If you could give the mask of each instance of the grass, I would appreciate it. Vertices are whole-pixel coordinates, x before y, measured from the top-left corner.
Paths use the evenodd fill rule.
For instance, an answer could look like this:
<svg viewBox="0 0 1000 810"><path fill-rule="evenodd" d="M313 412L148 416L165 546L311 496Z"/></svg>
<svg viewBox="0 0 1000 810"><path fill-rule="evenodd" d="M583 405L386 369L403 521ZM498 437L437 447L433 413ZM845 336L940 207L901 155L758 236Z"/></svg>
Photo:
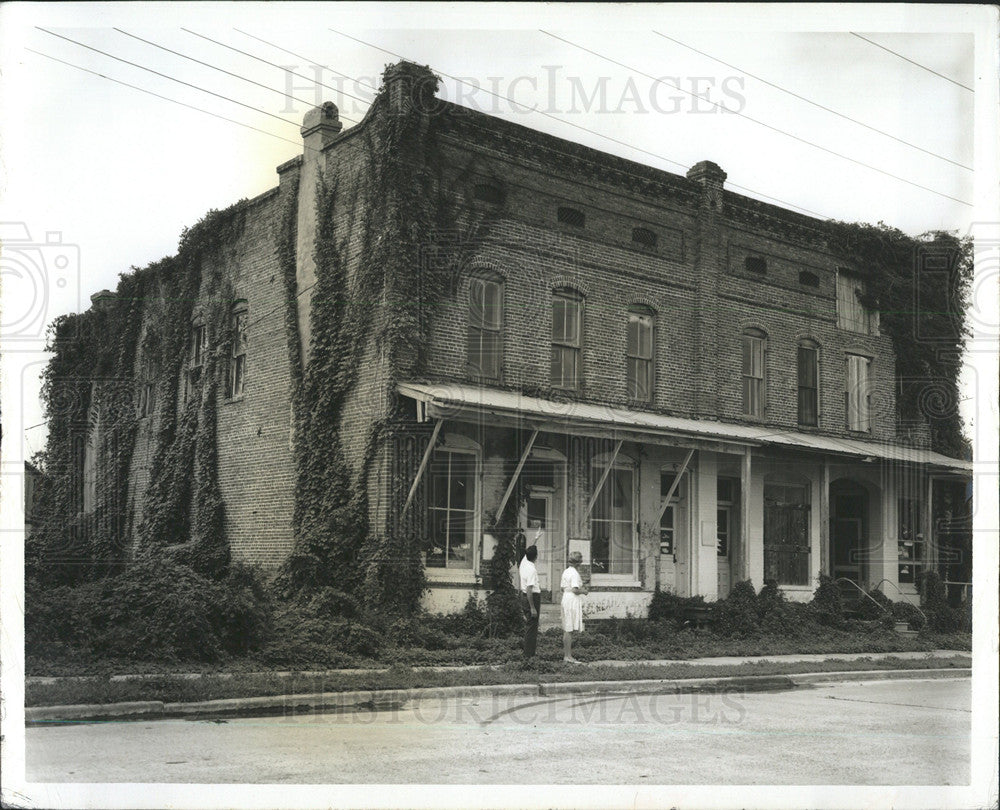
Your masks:
<svg viewBox="0 0 1000 810"><path fill-rule="evenodd" d="M755 662L736 665L703 665L680 663L615 666L597 664L581 667L541 659L531 669L511 662L498 667L434 672L398 665L377 673L329 673L313 676L302 674L282 677L275 673L236 673L226 677L209 674L197 679L180 680L167 676L128 681L88 680L63 680L50 684L27 684L26 689L26 706L101 704L132 701L197 702L215 699L385 689L402 690L426 687L553 683L559 682L697 678L756 675L776 675L803 672L945 668L968 667L971 662L969 656L958 654L945 658L919 659L884 658L812 662Z"/></svg>

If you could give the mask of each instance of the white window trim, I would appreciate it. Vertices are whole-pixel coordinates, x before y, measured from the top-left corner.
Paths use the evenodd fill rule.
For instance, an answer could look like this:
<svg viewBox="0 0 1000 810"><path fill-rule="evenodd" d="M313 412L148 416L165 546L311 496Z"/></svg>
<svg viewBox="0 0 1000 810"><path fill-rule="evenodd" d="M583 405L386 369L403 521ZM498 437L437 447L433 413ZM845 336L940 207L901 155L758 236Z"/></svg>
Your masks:
<svg viewBox="0 0 1000 810"><path fill-rule="evenodd" d="M640 505L638 500L639 492L639 464L630 457L620 453L612 466L612 470L619 469L632 471L632 516L631 525L633 554L631 574L604 574L594 573L592 568L591 579L592 585L596 586L601 585L619 587L640 587L641 583L638 577L639 546L640 538L635 526ZM591 468L602 468L606 466L610 457L609 453L601 453L594 456L591 463ZM588 539L592 534L593 511L588 519Z"/></svg>
<svg viewBox="0 0 1000 810"><path fill-rule="evenodd" d="M477 572L481 563L480 556L480 548L482 544L482 491L483 475L482 450L479 444L460 434L445 434L444 442L434 451L445 451L473 456L475 460L475 494L471 568L453 568L428 566L426 560L426 552L421 553L427 584L432 587L434 583L464 583L475 584L478 580Z"/></svg>

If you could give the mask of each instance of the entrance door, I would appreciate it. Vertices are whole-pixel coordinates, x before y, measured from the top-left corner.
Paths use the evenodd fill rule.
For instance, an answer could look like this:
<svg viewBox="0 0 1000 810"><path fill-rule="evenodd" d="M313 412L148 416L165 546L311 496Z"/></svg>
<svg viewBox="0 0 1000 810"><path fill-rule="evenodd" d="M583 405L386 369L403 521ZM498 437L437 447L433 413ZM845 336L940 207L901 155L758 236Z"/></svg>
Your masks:
<svg viewBox="0 0 1000 810"><path fill-rule="evenodd" d="M844 578L849 579L860 585L862 581L862 562L860 553L862 537L862 522L860 518L840 517L834 519L832 536L833 546L833 578Z"/></svg>
<svg viewBox="0 0 1000 810"><path fill-rule="evenodd" d="M554 540L558 532L558 523L553 510L554 497L552 492L532 492L522 509L520 522L523 527L527 545L536 545L538 549L538 556L536 563L540 587L544 599L552 599L552 571L554 563L554 549L558 547Z"/></svg>
<svg viewBox="0 0 1000 810"><path fill-rule="evenodd" d="M866 563L868 499L867 491L858 484L848 481L839 481L831 485L831 517L830 548L831 572L833 577L847 579L864 588L868 573ZM845 596L853 601L859 596L857 590L846 583L841 583Z"/></svg>

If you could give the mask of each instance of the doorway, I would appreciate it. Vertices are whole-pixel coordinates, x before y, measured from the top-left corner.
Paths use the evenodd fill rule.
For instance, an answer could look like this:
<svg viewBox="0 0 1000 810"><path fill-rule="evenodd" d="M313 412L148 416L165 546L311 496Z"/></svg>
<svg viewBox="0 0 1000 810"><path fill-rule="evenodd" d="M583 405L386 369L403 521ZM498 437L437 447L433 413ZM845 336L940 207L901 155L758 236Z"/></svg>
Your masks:
<svg viewBox="0 0 1000 810"><path fill-rule="evenodd" d="M869 511L868 492L864 487L854 481L842 480L830 485L830 544L831 575L836 579L848 579L864 589L868 576L867 556L869 523L868 515ZM858 595L857 590L844 583L840 583L845 595L853 601Z"/></svg>

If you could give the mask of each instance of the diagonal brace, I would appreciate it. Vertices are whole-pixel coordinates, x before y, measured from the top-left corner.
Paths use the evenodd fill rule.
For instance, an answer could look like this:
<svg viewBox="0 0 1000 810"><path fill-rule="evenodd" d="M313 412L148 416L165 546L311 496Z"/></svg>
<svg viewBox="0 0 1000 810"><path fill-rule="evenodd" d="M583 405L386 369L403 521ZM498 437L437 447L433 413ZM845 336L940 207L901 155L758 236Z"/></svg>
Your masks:
<svg viewBox="0 0 1000 810"><path fill-rule="evenodd" d="M496 515L496 520L499 521L508 502L512 494L518 478L529 455L539 432L538 428L534 430L525 449L522 454L497 510Z"/></svg>
<svg viewBox="0 0 1000 810"><path fill-rule="evenodd" d="M587 520L591 513L598 497L612 469L624 441L619 439L615 448L590 499L583 520Z"/></svg>
<svg viewBox="0 0 1000 810"><path fill-rule="evenodd" d="M402 517L406 512L410 505L433 452L444 420L440 418L435 425L426 449L408 494L400 516Z"/></svg>
<svg viewBox="0 0 1000 810"><path fill-rule="evenodd" d="M665 512L667 507L669 506L678 487L682 476L685 472L692 457L694 452L694 447L688 451L680 469L675 476L674 480L666 496L659 509L659 513L655 525L659 525Z"/></svg>

